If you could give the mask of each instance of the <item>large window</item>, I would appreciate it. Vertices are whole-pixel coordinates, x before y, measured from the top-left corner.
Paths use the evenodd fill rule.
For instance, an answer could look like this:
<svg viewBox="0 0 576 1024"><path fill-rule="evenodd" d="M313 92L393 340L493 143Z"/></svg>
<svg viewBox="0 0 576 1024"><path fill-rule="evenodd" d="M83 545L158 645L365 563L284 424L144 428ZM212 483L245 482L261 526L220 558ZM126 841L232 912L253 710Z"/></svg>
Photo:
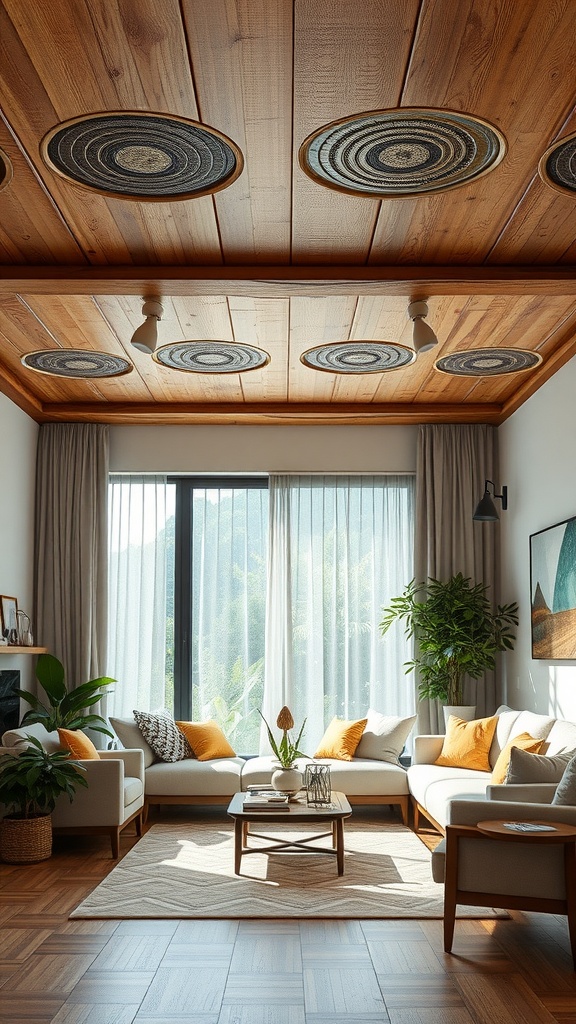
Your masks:
<svg viewBox="0 0 576 1024"><path fill-rule="evenodd" d="M130 714L133 707L171 707L178 718L218 720L239 753L257 752L261 735L260 708L273 721L283 703L288 703L298 721L307 718L306 738L311 751L332 716L361 717L370 706L389 714L410 714L414 706L413 689L402 668L410 653L401 629L391 630L383 643L378 627L382 608L413 575L413 478L409 476L275 476L265 479L113 478L111 482L110 649L113 672L119 681L114 699L115 713Z"/></svg>

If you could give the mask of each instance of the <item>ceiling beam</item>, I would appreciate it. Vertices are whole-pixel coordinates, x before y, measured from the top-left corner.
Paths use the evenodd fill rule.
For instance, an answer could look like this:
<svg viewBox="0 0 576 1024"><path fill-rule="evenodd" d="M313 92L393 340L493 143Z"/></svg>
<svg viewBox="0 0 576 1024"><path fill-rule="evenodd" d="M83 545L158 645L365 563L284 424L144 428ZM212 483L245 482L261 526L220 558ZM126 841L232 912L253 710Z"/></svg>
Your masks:
<svg viewBox="0 0 576 1024"><path fill-rule="evenodd" d="M566 266L545 267L479 266L474 267L346 266L241 266L149 267L112 266L84 268L72 266L0 266L0 297L16 293L54 295L139 295L146 297L205 295L234 295L269 298L296 296L365 295L400 295L414 299L440 295L523 295L576 296L576 267Z"/></svg>

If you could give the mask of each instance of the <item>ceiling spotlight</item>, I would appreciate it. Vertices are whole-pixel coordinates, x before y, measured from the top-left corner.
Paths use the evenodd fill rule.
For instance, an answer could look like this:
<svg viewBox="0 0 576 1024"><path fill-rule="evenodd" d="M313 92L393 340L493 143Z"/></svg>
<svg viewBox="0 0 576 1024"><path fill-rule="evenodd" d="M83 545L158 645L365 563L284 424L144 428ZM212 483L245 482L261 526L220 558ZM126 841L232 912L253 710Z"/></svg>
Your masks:
<svg viewBox="0 0 576 1024"><path fill-rule="evenodd" d="M408 307L408 316L413 322L413 343L414 349L417 355L430 350L439 343L433 329L424 321L428 314L428 306L426 302L422 301L416 301L410 303Z"/></svg>
<svg viewBox="0 0 576 1024"><path fill-rule="evenodd" d="M148 300L143 303L142 310L142 315L146 317L145 321L134 333L131 339L131 344L136 348L145 354L152 355L155 350L158 336L157 325L163 314L163 308L159 301Z"/></svg>
<svg viewBox="0 0 576 1024"><path fill-rule="evenodd" d="M493 482L489 480L485 480L485 491L483 496L477 506L473 516L473 520L487 522L492 522L500 520L494 503L493 498L501 500L503 511L507 510L507 487L503 485L501 494L495 494L495 486ZM491 495L488 487L489 483L493 489L493 495Z"/></svg>

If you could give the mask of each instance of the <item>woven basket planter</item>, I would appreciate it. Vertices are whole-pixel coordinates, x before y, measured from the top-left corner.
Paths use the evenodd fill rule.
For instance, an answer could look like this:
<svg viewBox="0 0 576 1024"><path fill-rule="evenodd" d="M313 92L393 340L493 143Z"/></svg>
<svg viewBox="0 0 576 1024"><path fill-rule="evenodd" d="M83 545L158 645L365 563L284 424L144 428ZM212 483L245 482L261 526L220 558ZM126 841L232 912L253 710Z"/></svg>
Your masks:
<svg viewBox="0 0 576 1024"><path fill-rule="evenodd" d="M16 818L8 816L0 821L0 859L7 863L16 864L36 863L49 858L52 852L52 824L50 815L42 815L26 819Z"/></svg>

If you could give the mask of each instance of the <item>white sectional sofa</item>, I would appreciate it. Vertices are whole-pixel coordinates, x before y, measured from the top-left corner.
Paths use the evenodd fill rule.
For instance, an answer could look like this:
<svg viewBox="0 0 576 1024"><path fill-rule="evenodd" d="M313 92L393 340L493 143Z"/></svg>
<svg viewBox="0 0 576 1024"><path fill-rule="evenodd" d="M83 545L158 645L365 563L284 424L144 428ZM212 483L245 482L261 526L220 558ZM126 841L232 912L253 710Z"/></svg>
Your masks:
<svg viewBox="0 0 576 1024"><path fill-rule="evenodd" d="M556 787L545 783L528 785L491 785L491 772L438 766L434 763L440 754L444 739L443 735L421 735L416 737L413 761L407 773L414 816L414 830L418 831L422 815L443 833L450 820L451 801L504 800L512 802L550 803ZM576 723L526 711L515 711L506 706L498 708L498 723L491 747L489 760L492 769L502 749L510 740L524 732L545 742L542 752L551 756L576 749Z"/></svg>

